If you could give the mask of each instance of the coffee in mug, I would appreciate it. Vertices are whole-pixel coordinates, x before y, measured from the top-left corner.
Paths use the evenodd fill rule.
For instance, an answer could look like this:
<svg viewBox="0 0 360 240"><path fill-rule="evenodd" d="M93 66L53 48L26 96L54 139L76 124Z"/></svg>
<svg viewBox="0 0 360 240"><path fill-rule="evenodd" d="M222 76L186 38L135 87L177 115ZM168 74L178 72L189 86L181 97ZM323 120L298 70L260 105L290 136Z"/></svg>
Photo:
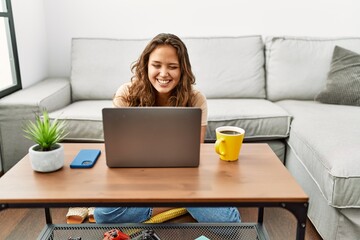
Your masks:
<svg viewBox="0 0 360 240"><path fill-rule="evenodd" d="M219 155L221 160L228 161L234 161L238 160L239 155L243 141L245 133L245 130L241 128L232 126L225 126L221 127L216 128L216 135L215 150Z"/></svg>
<svg viewBox="0 0 360 240"><path fill-rule="evenodd" d="M234 135L238 135L242 133L235 131L223 130L225 131L220 131L221 134Z"/></svg>

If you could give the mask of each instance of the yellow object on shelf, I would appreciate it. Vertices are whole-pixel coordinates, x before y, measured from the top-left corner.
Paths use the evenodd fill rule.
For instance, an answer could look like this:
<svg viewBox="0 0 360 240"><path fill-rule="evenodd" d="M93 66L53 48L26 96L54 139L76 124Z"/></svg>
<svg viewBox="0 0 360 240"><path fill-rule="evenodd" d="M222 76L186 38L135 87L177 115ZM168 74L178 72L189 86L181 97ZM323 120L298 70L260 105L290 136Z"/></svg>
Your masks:
<svg viewBox="0 0 360 240"><path fill-rule="evenodd" d="M185 214L187 213L187 212L186 208L174 208L158 214L152 217L148 220L143 223L162 223L169 220Z"/></svg>
<svg viewBox="0 0 360 240"><path fill-rule="evenodd" d="M186 208L173 208L175 209L171 209L158 214L152 217L148 220L143 222L144 223L150 223L148 224L157 223L162 223L174 218L178 217L187 213L187 212ZM133 234L141 231L141 229L127 229L123 231L126 234L131 235Z"/></svg>

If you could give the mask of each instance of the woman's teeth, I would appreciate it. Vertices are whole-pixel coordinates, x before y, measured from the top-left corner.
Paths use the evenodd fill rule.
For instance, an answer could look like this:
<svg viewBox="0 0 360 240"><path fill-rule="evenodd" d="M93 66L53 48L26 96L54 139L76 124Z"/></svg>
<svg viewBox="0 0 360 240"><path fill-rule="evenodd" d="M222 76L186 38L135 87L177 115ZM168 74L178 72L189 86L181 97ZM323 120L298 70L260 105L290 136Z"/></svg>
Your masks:
<svg viewBox="0 0 360 240"><path fill-rule="evenodd" d="M166 84L170 82L170 80L163 80L157 79L157 81L161 84Z"/></svg>

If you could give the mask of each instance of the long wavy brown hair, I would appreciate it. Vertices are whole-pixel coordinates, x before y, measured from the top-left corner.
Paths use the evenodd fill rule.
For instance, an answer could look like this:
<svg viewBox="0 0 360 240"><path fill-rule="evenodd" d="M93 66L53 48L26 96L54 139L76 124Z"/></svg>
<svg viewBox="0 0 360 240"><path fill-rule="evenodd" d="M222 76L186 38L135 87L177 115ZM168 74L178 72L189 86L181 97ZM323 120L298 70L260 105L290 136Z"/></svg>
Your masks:
<svg viewBox="0 0 360 240"><path fill-rule="evenodd" d="M192 72L189 58L186 46L185 45L180 38L173 34L161 33L154 37L147 45L137 61L132 65L131 69L134 75L131 79L132 84L129 90L129 95L122 99L129 104L129 106L156 106L156 90L149 81L148 74L148 64L150 55L155 48L164 45L169 45L175 48L176 50L179 62L181 75L179 83L173 90L168 102L169 106L192 106L192 100L193 96L192 91L192 85L195 84L195 78Z"/></svg>

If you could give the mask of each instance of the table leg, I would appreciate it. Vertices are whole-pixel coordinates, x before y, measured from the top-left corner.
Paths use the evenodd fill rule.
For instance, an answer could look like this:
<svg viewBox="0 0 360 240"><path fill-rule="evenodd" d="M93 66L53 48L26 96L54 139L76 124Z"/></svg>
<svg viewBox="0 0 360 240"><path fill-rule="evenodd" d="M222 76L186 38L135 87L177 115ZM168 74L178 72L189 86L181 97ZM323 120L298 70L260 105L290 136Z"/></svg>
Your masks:
<svg viewBox="0 0 360 240"><path fill-rule="evenodd" d="M297 220L297 224L296 239L299 240L304 240L305 238L305 232L307 216L308 204L307 202L305 203L281 203L281 206L289 211L293 213Z"/></svg>
<svg viewBox="0 0 360 240"><path fill-rule="evenodd" d="M263 223L264 208L265 207L259 207L258 210L258 223Z"/></svg>
<svg viewBox="0 0 360 240"><path fill-rule="evenodd" d="M45 214L46 220L46 224L52 224L52 220L51 213L49 208L45 208Z"/></svg>
<svg viewBox="0 0 360 240"><path fill-rule="evenodd" d="M6 204L0 204L0 211L4 210L8 208L8 205Z"/></svg>

